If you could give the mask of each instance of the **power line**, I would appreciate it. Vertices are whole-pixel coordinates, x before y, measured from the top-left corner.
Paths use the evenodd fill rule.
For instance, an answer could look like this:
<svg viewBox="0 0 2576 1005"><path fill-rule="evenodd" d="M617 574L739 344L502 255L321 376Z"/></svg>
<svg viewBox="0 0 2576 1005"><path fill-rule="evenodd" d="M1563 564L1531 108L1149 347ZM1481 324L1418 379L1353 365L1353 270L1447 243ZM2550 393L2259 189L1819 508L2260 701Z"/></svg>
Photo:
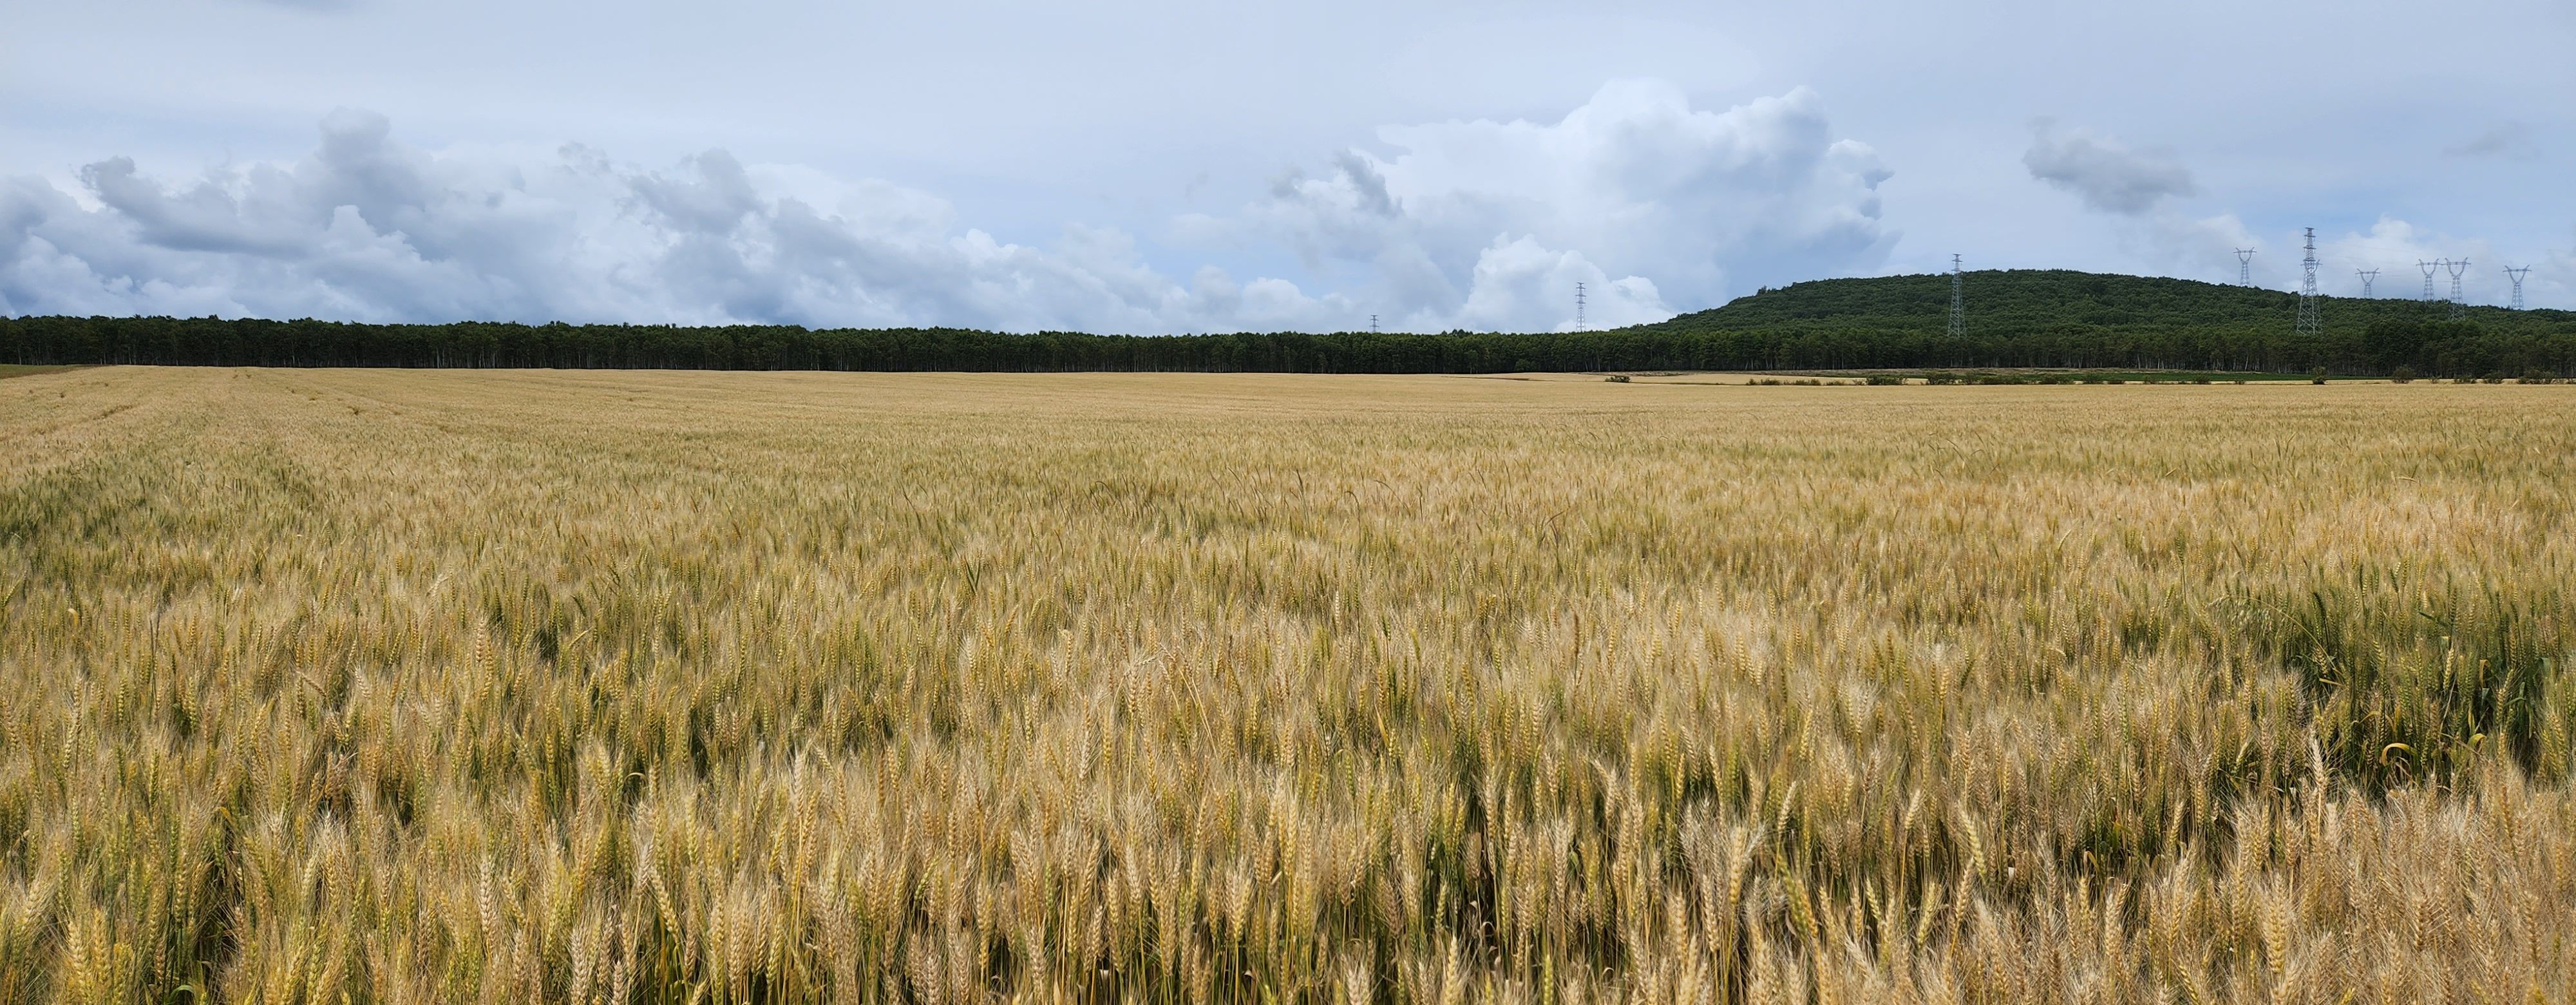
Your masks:
<svg viewBox="0 0 2576 1005"><path fill-rule="evenodd" d="M2235 249L2236 254L2240 259L2240 286L2251 287L2250 272L2250 261L2257 252L2256 248Z"/></svg>
<svg viewBox="0 0 2576 1005"><path fill-rule="evenodd" d="M2519 311L2525 309L2524 290L2524 281L2532 268L2528 266L2518 268L2508 267L2504 269L2511 280L2510 310Z"/></svg>
<svg viewBox="0 0 2576 1005"><path fill-rule="evenodd" d="M1960 254L1954 254L1951 278L1951 302L1947 333L1953 339L1965 337L1962 267Z"/></svg>
<svg viewBox="0 0 2576 1005"><path fill-rule="evenodd" d="M2449 301L2449 319L2459 320L2465 317L2465 304L2462 289L2462 277L2472 263L2467 260L2445 262L2452 278Z"/></svg>
<svg viewBox="0 0 2576 1005"><path fill-rule="evenodd" d="M2365 270L2355 269L2356 274L2360 276L2364 289L2364 299L2370 299L2374 298L2375 279L2381 270L2375 269Z"/></svg>
<svg viewBox="0 0 2576 1005"><path fill-rule="evenodd" d="M2297 332L2304 339L2313 339L2321 333L2320 302L2316 275L2319 263L2316 253L2313 226L2306 229L2305 255L2303 261L2303 281L2300 293Z"/></svg>

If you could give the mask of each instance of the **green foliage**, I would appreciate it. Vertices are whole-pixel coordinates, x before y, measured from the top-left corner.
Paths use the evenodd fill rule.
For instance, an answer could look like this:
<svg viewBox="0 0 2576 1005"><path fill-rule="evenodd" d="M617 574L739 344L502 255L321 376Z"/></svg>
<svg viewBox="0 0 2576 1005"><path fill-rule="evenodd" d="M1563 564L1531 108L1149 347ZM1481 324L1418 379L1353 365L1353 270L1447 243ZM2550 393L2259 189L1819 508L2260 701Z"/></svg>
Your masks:
<svg viewBox="0 0 2576 1005"><path fill-rule="evenodd" d="M2576 372L2576 312L2470 307L2466 321L2446 321L2447 308L2413 301L2328 298L2323 307L2324 331L2312 341L2296 333L2297 298L2293 294L2190 281L2049 270L2009 270L1967 274L1968 334L1955 340L1945 335L1950 286L1946 274L1827 280L1795 284L1634 331L1687 335L1706 340L1720 369L1804 369L1902 367L1999 368L2057 367L2219 371L2306 372L2322 366L2335 375L2378 376L2401 364L2441 376L2536 369L2563 376Z"/></svg>
<svg viewBox="0 0 2576 1005"><path fill-rule="evenodd" d="M857 330L748 325L709 327L489 323L391 325L298 321L149 318L0 317L0 362L27 364L141 363L206 365L1021 371L1228 371L1370 373L2019 368L2303 372L2379 377L2402 366L2433 376L2576 375L2576 312L2472 307L2462 322L2417 301L2328 299L2321 336L2296 334L2294 295L2181 280L2016 269L1968 274L1969 325L1964 337L1946 335L1947 276L1906 276L1802 282L1655 324L1606 331L1545 333L1246 333L1163 336L988 332L946 328Z"/></svg>
<svg viewBox="0 0 2576 1005"><path fill-rule="evenodd" d="M2540 765L2551 726L2549 693L2559 673L2554 633L2563 627L2528 598L2453 586L2397 600L2343 585L2317 584L2305 594L2251 599L2252 636L2298 674L2326 760L2372 792L2427 778L2451 785L2463 767L2487 752L2504 754L2528 771Z"/></svg>

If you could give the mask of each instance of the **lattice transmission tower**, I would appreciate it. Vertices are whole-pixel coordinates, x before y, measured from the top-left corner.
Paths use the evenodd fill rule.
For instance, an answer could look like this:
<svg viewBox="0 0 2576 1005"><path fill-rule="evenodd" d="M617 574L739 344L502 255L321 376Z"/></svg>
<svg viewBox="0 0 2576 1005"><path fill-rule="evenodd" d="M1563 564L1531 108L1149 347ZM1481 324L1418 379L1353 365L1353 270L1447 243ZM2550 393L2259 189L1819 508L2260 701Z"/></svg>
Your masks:
<svg viewBox="0 0 2576 1005"><path fill-rule="evenodd" d="M2504 269L2511 281L2510 310L2519 311L2525 309L2524 290L2524 280L2532 269L2528 266L2518 268L2508 267Z"/></svg>
<svg viewBox="0 0 2576 1005"><path fill-rule="evenodd" d="M1575 283L1576 331L1587 331L1586 310L1586 287L1583 282Z"/></svg>
<svg viewBox="0 0 2576 1005"><path fill-rule="evenodd" d="M2303 281L2300 293L2297 331L2304 338L2315 338L2321 332L2320 302L2317 281L2318 260L2316 254L2313 227L2306 228L2305 254L2303 260Z"/></svg>
<svg viewBox="0 0 2576 1005"><path fill-rule="evenodd" d="M2240 259L2240 286L2249 287L2253 285L2250 278L2250 262L2253 256L2257 253L2257 249L2249 248L2245 249L2235 249L2235 253Z"/></svg>
<svg viewBox="0 0 2576 1005"><path fill-rule="evenodd" d="M2356 273L2361 279L2364 290L2364 299L2370 299L2374 298L2375 279L2381 270L2375 269L2365 270L2355 269Z"/></svg>
<svg viewBox="0 0 2576 1005"><path fill-rule="evenodd" d="M2463 294L2462 277L2472 263L2467 260L2445 262L2452 278L2450 290L2448 315L2450 320L2459 320L2465 317L2465 303Z"/></svg>
<svg viewBox="0 0 2576 1005"><path fill-rule="evenodd" d="M1947 334L1954 339L1964 337L1965 332L1964 315L1962 256L1954 253L1951 277L1951 301L1947 329Z"/></svg>
<svg viewBox="0 0 2576 1005"><path fill-rule="evenodd" d="M2434 277L2443 266L2443 261L2418 261L2424 277L2424 283L2421 296L2422 303L2431 304L2436 300Z"/></svg>
<svg viewBox="0 0 2576 1005"><path fill-rule="evenodd" d="M1374 334L1380 331L1379 316L1373 313L1370 318L1370 331Z"/></svg>

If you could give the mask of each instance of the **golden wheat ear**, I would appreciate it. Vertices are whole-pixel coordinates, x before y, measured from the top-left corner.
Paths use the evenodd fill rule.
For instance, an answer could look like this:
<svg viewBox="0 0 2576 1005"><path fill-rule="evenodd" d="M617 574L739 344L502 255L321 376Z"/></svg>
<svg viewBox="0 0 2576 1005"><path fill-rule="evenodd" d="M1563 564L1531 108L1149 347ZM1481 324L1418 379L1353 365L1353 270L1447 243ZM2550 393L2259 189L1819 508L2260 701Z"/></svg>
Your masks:
<svg viewBox="0 0 2576 1005"><path fill-rule="evenodd" d="M2576 782L2576 478L2576 412L2533 389L2064 387L1811 388L1217 375L830 375L105 368L0 382L0 1002L383 1003L1331 1002L2576 1001Z"/></svg>

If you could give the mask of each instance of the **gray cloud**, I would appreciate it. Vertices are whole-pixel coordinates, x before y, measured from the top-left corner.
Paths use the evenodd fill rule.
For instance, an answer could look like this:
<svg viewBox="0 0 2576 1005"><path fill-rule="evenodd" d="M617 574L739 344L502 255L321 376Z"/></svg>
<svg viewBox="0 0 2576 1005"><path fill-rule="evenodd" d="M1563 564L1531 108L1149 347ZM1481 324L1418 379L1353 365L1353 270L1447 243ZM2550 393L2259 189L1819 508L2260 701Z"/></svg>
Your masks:
<svg viewBox="0 0 2576 1005"><path fill-rule="evenodd" d="M424 321L486 319L842 325L954 324L1020 330L1075 327L1109 331L1217 330L1245 326L1329 326L1350 310L1336 299L1309 297L1279 279L1239 284L1211 267L1183 286L1146 267L1129 237L1112 229L1069 227L1054 248L1024 247L953 225L948 203L930 194L875 180L843 181L800 169L745 165L725 150L705 150L661 171L625 165L588 146L565 145L552 160L532 163L429 153L398 142L382 115L341 110L322 121L318 148L299 163L216 170L177 185L150 178L123 156L93 163L77 173L91 207L44 180L20 176L0 185L0 309L16 313L235 315Z"/></svg>
<svg viewBox="0 0 2576 1005"><path fill-rule="evenodd" d="M2492 126L2471 139L2447 148L2443 151L2447 156L2471 158L2497 158L2526 161L2539 159L2540 150L2532 138L2530 127L2519 121L2507 121Z"/></svg>
<svg viewBox="0 0 2576 1005"><path fill-rule="evenodd" d="M1670 84L1621 81L1554 122L1454 122L1383 129L1391 158L1351 149L1327 157L1320 173L1291 172L1238 214L1181 219L1183 234L1293 250L1324 271L1357 276L1351 289L1317 295L1279 277L1239 279L1213 264L1177 277L1154 268L1125 230L1069 225L1046 247L1010 243L957 223L946 199L885 181L841 179L798 166L748 165L724 149L706 150L653 170L576 143L543 154L431 152L403 144L384 115L345 109L323 118L314 150L296 162L222 167L179 182L154 177L125 156L81 167L74 191L23 176L0 186L0 309L16 312L213 314L425 321L468 319L976 326L1019 330L1198 331L1262 328L1349 329L1377 313L1390 328L1550 329L1571 324L1574 283L1591 290L1590 322L1607 325L1664 319L1675 290L1695 305L1720 300L1728 285L1871 267L1894 237L1879 224L1877 187L1889 174L1866 146L1833 138L1814 93L1801 89L1720 112L1696 109Z"/></svg>
<svg viewBox="0 0 2576 1005"><path fill-rule="evenodd" d="M762 209L761 198L739 162L728 151L712 150L690 157L685 162L695 177L669 178L651 174L633 179L631 183L635 196L670 226L683 233L720 236L730 234Z"/></svg>
<svg viewBox="0 0 2576 1005"><path fill-rule="evenodd" d="M431 321L469 318L856 324L945 323L1024 328L1077 324L1116 330L1148 330L1187 294L1144 271L1123 238L1077 235L1064 249L1045 251L997 242L979 231L956 231L937 197L878 182L835 183L802 193L792 171L765 178L720 149L695 155L664 172L622 165L587 147L566 146L552 163L522 164L435 155L398 143L381 115L343 111L324 120L317 151L294 165L218 171L176 186L147 178L125 157L93 163L78 174L95 210L41 180L19 177L0 189L0 298L16 312L236 314Z"/></svg>
<svg viewBox="0 0 2576 1005"><path fill-rule="evenodd" d="M2032 177L2080 196L2086 206L2097 210L2127 215L2144 214L2166 197L2195 195L2196 187L2188 170L2168 151L2129 149L2116 140L2081 132L2061 133L2052 120L2041 119L2032 125L2033 141L2022 159Z"/></svg>

